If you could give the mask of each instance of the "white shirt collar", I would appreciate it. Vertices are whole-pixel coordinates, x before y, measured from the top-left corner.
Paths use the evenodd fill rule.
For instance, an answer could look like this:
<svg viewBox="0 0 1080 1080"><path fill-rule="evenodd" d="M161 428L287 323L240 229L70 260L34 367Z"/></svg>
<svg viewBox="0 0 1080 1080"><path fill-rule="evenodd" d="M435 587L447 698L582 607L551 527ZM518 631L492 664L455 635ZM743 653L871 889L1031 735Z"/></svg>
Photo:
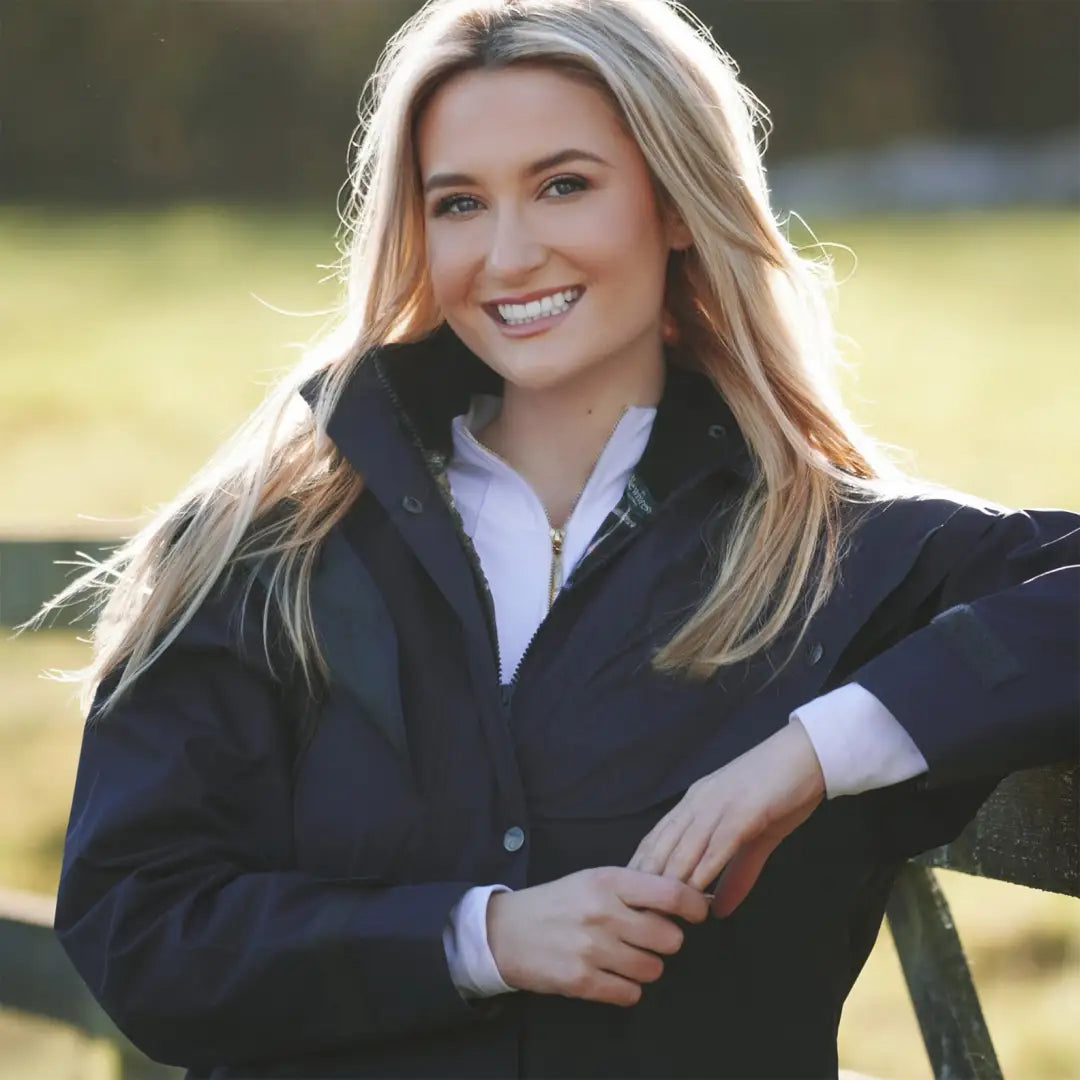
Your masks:
<svg viewBox="0 0 1080 1080"><path fill-rule="evenodd" d="M604 446L575 508L575 513L585 499L607 491L614 482L619 489L612 505L617 502L633 468L644 452L657 411L656 406L627 406ZM476 433L488 425L500 413L502 397L488 394L473 394L467 412L454 418L452 422L453 460L459 470L476 476L483 475L489 482L497 479L508 485L525 488L539 504L539 500L524 479L505 461L477 440Z"/></svg>

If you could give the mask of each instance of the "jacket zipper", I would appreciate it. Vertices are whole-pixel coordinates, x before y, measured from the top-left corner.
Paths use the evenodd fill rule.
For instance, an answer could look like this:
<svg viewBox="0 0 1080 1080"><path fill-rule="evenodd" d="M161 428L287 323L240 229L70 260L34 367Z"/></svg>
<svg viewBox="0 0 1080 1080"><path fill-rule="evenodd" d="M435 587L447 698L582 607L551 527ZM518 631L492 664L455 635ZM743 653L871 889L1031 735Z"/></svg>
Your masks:
<svg viewBox="0 0 1080 1080"><path fill-rule="evenodd" d="M635 534L633 530L623 535L618 541L611 545L596 558L590 561L585 573L581 575L574 574L575 588L579 587L584 580L609 563L626 546ZM510 681L505 688L504 703L508 705L515 691L521 669L537 638L551 617L551 612L555 605L553 601L544 621L539 625L528 642ZM669 505L695 486L702 478L697 474L676 487L665 499L663 505ZM656 513L661 508L657 506Z"/></svg>
<svg viewBox="0 0 1080 1080"><path fill-rule="evenodd" d="M563 530L555 528L549 528L552 551L551 569L549 581L548 606L548 612L551 608L557 592L562 584L562 552L565 535Z"/></svg>

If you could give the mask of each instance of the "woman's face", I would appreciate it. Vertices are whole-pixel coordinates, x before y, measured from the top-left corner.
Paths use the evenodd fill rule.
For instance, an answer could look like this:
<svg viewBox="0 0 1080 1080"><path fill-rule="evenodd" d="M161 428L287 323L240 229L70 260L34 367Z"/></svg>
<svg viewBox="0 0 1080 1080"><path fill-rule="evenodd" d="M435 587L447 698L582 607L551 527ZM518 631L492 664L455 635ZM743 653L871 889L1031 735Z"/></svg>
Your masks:
<svg viewBox="0 0 1080 1080"><path fill-rule="evenodd" d="M424 194L427 257L435 298L452 329L474 353L515 386L539 390L567 387L588 373L644 370L662 363L661 323L666 265L670 248L688 246L692 237L677 220L669 227L662 222L644 159L635 141L622 131L610 106L598 92L547 68L522 67L462 73L445 83L428 102L417 127L418 155ZM573 289L580 297L525 325L507 325L492 301L522 302Z"/></svg>

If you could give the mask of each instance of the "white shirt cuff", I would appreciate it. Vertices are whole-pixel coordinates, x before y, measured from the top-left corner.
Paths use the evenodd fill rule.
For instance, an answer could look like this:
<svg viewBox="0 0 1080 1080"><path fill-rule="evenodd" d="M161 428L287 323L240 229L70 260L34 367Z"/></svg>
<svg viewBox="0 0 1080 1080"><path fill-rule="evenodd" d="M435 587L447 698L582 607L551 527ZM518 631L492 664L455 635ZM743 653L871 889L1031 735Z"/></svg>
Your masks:
<svg viewBox="0 0 1080 1080"><path fill-rule="evenodd" d="M801 706L790 714L789 722L801 722L817 754L825 780L827 798L854 794L898 783L928 770L927 762L906 730L879 699L859 684L849 682Z"/></svg>
<svg viewBox="0 0 1080 1080"><path fill-rule="evenodd" d="M516 990L503 981L489 946L487 934L487 904L492 893L513 891L502 883L473 887L466 892L450 911L443 933L443 943L452 980L464 998L485 997Z"/></svg>

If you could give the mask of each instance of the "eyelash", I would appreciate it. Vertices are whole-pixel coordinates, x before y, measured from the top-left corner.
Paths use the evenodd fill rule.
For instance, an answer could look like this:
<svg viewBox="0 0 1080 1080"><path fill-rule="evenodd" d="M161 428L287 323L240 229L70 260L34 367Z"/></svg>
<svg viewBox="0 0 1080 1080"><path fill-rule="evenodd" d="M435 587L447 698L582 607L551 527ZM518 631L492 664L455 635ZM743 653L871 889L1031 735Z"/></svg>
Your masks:
<svg viewBox="0 0 1080 1080"><path fill-rule="evenodd" d="M439 200L435 205L432 216L463 216L471 211L450 212L450 208L460 200L477 200L472 196L458 194L445 197ZM576 176L561 176L554 178L548 182L543 190L556 184L565 183L576 185L575 190L587 190L591 185L584 178Z"/></svg>

